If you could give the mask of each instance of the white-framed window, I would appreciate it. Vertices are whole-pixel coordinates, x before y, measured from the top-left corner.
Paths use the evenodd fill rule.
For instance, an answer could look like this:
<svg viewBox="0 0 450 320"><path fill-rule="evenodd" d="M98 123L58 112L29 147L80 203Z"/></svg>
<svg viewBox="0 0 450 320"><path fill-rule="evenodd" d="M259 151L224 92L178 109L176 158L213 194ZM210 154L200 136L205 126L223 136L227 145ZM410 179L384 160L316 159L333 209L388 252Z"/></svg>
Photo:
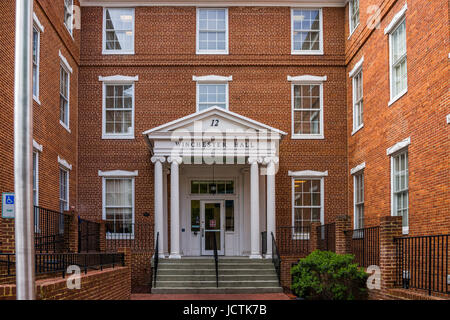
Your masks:
<svg viewBox="0 0 450 320"><path fill-rule="evenodd" d="M390 48L390 68L391 90L391 102L397 99L407 92L407 60L406 37L406 22L404 18L395 29L389 36Z"/></svg>
<svg viewBox="0 0 450 320"><path fill-rule="evenodd" d="M104 8L103 21L103 54L134 54L135 44L135 8Z"/></svg>
<svg viewBox="0 0 450 320"><path fill-rule="evenodd" d="M197 82L197 112L216 106L225 109L229 109L228 100L228 83L209 83Z"/></svg>
<svg viewBox="0 0 450 320"><path fill-rule="evenodd" d="M39 154L37 150L33 150L33 159L32 157L33 165L32 163L33 176L32 180L33 184L33 205L38 207L39 203Z"/></svg>
<svg viewBox="0 0 450 320"><path fill-rule="evenodd" d="M127 235L134 234L133 226L135 214L135 178L131 176L103 176L103 219L107 221L107 235Z"/></svg>
<svg viewBox="0 0 450 320"><path fill-rule="evenodd" d="M324 125L323 121L324 117L323 110L323 84L315 82L307 83L309 82L292 82L292 139L324 139Z"/></svg>
<svg viewBox="0 0 450 320"><path fill-rule="evenodd" d="M197 54L228 54L229 52L228 37L229 39L228 30L228 9L224 8L197 8L197 39L196 50Z"/></svg>
<svg viewBox="0 0 450 320"><path fill-rule="evenodd" d="M66 169L60 166L59 171L59 189L60 193L59 197L60 211L62 213L69 210L69 171Z"/></svg>
<svg viewBox="0 0 450 320"><path fill-rule="evenodd" d="M32 70L33 86L32 91L33 89L33 97L38 103L39 101L39 76L40 54L40 31L38 27L34 26L33 27L33 40L32 63Z"/></svg>
<svg viewBox="0 0 450 320"><path fill-rule="evenodd" d="M364 171L361 171L353 175L354 187L354 229L360 229L364 228Z"/></svg>
<svg viewBox="0 0 450 320"><path fill-rule="evenodd" d="M359 0L349 0L349 16L350 32L350 36L358 26L360 22L360 15Z"/></svg>
<svg viewBox="0 0 450 320"><path fill-rule="evenodd" d="M323 32L322 9L318 8L293 8L291 11L291 32L292 54L323 54Z"/></svg>
<svg viewBox="0 0 450 320"><path fill-rule="evenodd" d="M60 69L60 122L62 126L69 130L70 125L69 124L70 118L69 114L70 110L69 107L70 85L70 79L69 72L63 64L61 64Z"/></svg>
<svg viewBox="0 0 450 320"><path fill-rule="evenodd" d="M103 134L103 138L126 139L134 139L134 83L124 84L120 84L104 83L104 113Z"/></svg>
<svg viewBox="0 0 450 320"><path fill-rule="evenodd" d="M292 225L294 229L293 235L297 238L309 238L310 227L312 222L323 222L324 210L324 178L308 177L303 178L301 177L292 177Z"/></svg>
<svg viewBox="0 0 450 320"><path fill-rule="evenodd" d="M64 0L64 24L71 35L73 34L73 0Z"/></svg>
<svg viewBox="0 0 450 320"><path fill-rule="evenodd" d="M407 234L409 231L409 176L408 151L406 147L403 150L399 151L391 156L391 190L392 212L392 216L402 216L403 233Z"/></svg>
<svg viewBox="0 0 450 320"><path fill-rule="evenodd" d="M353 134L363 127L364 123L363 118L363 72L362 68L352 77L353 95Z"/></svg>

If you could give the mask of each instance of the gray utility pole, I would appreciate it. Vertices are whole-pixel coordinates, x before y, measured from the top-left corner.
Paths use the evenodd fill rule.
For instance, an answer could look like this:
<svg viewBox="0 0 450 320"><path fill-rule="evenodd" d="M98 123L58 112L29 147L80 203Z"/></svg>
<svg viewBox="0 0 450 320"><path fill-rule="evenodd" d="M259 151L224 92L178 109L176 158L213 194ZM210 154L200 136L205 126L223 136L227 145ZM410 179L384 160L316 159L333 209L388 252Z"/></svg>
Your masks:
<svg viewBox="0 0 450 320"><path fill-rule="evenodd" d="M35 268L34 245L34 229L32 183L32 134L33 130L32 111L32 56L33 0L16 0L15 57L15 85L14 116L14 178L15 200L15 243L16 265L16 288L17 300L35 300Z"/></svg>

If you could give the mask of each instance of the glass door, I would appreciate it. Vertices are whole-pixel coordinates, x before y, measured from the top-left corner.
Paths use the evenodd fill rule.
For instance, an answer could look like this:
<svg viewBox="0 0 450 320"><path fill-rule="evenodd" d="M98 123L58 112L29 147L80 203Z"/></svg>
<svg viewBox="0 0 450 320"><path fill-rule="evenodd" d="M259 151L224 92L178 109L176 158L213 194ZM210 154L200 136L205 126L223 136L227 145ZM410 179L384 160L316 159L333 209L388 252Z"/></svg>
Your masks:
<svg viewBox="0 0 450 320"><path fill-rule="evenodd" d="M202 239L201 237L202 245L202 255L214 255L214 238L216 239L218 254L220 255L224 255L224 218L223 201L203 201L202 204Z"/></svg>

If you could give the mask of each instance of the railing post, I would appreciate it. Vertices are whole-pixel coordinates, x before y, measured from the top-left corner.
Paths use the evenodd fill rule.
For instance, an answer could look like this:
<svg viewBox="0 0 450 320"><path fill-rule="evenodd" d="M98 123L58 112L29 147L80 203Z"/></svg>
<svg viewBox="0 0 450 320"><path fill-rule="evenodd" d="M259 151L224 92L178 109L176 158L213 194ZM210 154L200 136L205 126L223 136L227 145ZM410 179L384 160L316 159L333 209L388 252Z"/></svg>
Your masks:
<svg viewBox="0 0 450 320"><path fill-rule="evenodd" d="M380 219L380 259L381 281L381 288L386 289L395 288L396 270L402 274L403 270L398 270L397 266L398 260L396 246L394 239L402 236L402 216L385 216Z"/></svg>
<svg viewBox="0 0 450 320"><path fill-rule="evenodd" d="M74 211L70 211L72 212L66 212L65 214L64 225L64 240L65 248L67 248L68 252L69 252L73 253L78 252L78 214Z"/></svg>
<svg viewBox="0 0 450 320"><path fill-rule="evenodd" d="M341 216L337 218L335 225L336 253L339 254L346 254L350 252L350 247L351 235L346 234L345 231L350 229L350 222L348 216Z"/></svg>
<svg viewBox="0 0 450 320"><path fill-rule="evenodd" d="M98 239L99 245L99 251L101 252L105 252L106 250L106 222L102 220L100 220L98 221L99 225L99 229L100 228L98 236L100 238Z"/></svg>
<svg viewBox="0 0 450 320"><path fill-rule="evenodd" d="M320 222L312 222L311 225L310 235L309 248L309 252L312 252L318 249L319 249L319 243L318 243L321 236L318 232L318 228L322 225L321 224Z"/></svg>

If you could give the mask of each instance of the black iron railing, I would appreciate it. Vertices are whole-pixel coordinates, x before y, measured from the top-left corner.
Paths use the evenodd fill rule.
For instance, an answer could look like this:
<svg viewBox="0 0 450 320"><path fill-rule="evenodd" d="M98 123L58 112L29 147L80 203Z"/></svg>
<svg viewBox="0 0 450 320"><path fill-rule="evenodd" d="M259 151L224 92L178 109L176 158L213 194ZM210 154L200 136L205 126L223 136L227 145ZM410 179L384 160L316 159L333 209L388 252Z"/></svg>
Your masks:
<svg viewBox="0 0 450 320"><path fill-rule="evenodd" d="M217 242L216 235L213 236L213 240L214 258L215 263L216 279L216 286L218 289L219 285L219 274L218 257Z"/></svg>
<svg viewBox="0 0 450 320"><path fill-rule="evenodd" d="M273 262L278 278L280 286L281 284L281 259L277 245L277 243L274 235L272 231L271 233L272 249L272 262Z"/></svg>
<svg viewBox="0 0 450 320"><path fill-rule="evenodd" d="M266 231L261 233L261 253L263 256L267 254L267 233Z"/></svg>
<svg viewBox="0 0 450 320"><path fill-rule="evenodd" d="M401 237L394 240L396 247L397 262L396 267L396 278L395 280L396 286L407 289L411 288L427 290L430 295L434 292L449 294L450 269L449 264L449 234L444 235L423 236L407 237Z"/></svg>
<svg viewBox="0 0 450 320"><path fill-rule="evenodd" d="M100 252L100 224L95 222L89 221L90 220L78 219L78 252Z"/></svg>
<svg viewBox="0 0 450 320"><path fill-rule="evenodd" d="M81 272L87 273L90 270L102 270L106 267L114 267L119 265L124 266L125 262L123 253L42 253L37 253L35 256L35 271L36 275L51 274L56 274L61 273L64 278L69 266L78 266ZM0 270L4 272L0 272L0 276L15 276L15 254L11 253L0 253ZM2 267L6 265L6 269Z"/></svg>
<svg viewBox="0 0 450 320"><path fill-rule="evenodd" d="M156 238L156 244L154 253L154 257L153 276L153 285L156 289L157 272L158 270L159 258L159 233L158 231Z"/></svg>
<svg viewBox="0 0 450 320"><path fill-rule="evenodd" d="M134 252L153 252L154 248L154 237L153 233L154 225L150 223L134 223L107 221L105 222L106 232L106 251L115 251L122 247L128 247Z"/></svg>
<svg viewBox="0 0 450 320"><path fill-rule="evenodd" d="M318 249L324 251L329 251L336 252L335 248L336 248L335 244L336 240L335 231L335 223L329 223L331 224L327 224L319 226L317 228Z"/></svg>
<svg viewBox="0 0 450 320"><path fill-rule="evenodd" d="M359 265L363 267L367 267L373 265L379 265L380 254L379 231L380 230L379 226L367 228L352 230L345 231L345 235L349 238L350 246L350 252L355 256L355 260Z"/></svg>
<svg viewBox="0 0 450 320"><path fill-rule="evenodd" d="M71 217L65 214L44 208L35 206L34 209L35 241L35 252L42 253L63 252L67 251L67 244L64 238L65 228L65 224Z"/></svg>
<svg viewBox="0 0 450 320"><path fill-rule="evenodd" d="M309 252L310 230L312 229L308 226L300 227L293 227L289 226L285 227L277 227L277 244L279 251L279 255L301 255L305 254Z"/></svg>

